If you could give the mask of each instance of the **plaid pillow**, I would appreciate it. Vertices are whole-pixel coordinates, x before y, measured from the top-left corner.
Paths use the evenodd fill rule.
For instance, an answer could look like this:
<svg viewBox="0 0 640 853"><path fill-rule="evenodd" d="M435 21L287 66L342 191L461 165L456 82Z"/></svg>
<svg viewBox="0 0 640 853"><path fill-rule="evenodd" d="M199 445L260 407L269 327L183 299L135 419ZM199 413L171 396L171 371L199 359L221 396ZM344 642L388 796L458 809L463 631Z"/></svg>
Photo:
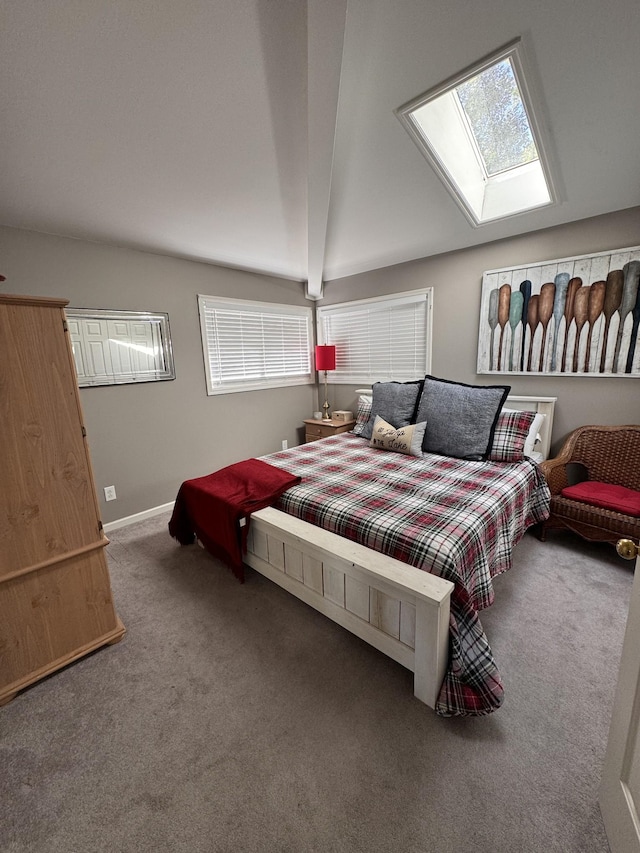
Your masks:
<svg viewBox="0 0 640 853"><path fill-rule="evenodd" d="M526 411L501 411L499 415L488 460L500 462L514 462L521 461L524 457L525 442L532 424L536 416L536 412Z"/></svg>
<svg viewBox="0 0 640 853"><path fill-rule="evenodd" d="M365 426L369 419L371 412L372 400L372 396L366 395L360 395L358 402L358 409L356 417L356 424L351 432L356 435L361 435Z"/></svg>

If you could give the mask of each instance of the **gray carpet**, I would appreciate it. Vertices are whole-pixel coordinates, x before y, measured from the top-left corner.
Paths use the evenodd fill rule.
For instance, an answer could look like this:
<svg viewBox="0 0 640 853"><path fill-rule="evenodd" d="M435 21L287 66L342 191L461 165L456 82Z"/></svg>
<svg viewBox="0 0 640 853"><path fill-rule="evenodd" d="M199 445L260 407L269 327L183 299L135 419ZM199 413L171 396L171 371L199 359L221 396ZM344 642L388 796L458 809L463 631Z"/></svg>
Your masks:
<svg viewBox="0 0 640 853"><path fill-rule="evenodd" d="M496 580L496 603L481 615L505 683L505 706L486 718L443 719L413 698L411 674L249 569L244 586L199 547L180 548L166 533L167 515L110 533L109 558L116 606L128 630L122 643L102 649L28 689L0 711L0 849L5 853L84 853L284 851L379 851L383 853L513 853L602 853L608 849L596 800L632 579L632 567L606 546L590 546L570 534L552 534L544 545L528 534L516 549L513 569Z"/></svg>

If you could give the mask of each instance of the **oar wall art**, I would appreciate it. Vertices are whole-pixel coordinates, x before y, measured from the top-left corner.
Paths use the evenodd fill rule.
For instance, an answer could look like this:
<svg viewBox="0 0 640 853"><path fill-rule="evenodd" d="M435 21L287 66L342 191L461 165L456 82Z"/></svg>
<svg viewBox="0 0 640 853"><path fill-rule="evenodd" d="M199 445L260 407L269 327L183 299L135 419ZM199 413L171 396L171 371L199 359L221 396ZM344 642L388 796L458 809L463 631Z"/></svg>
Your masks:
<svg viewBox="0 0 640 853"><path fill-rule="evenodd" d="M609 344L608 334L612 318L615 312L619 310L621 306L624 282L624 274L623 270L611 270L608 275L606 281L604 305L603 309L604 319L603 338ZM607 346L602 346L601 351L600 372L605 372L607 353Z"/></svg>
<svg viewBox="0 0 640 853"><path fill-rule="evenodd" d="M522 331L523 339L521 347L520 371L524 370L525 349L524 344L524 336L528 315L528 311L531 294L531 283L529 280L525 280L520 283L519 289L523 296L522 313Z"/></svg>
<svg viewBox="0 0 640 853"><path fill-rule="evenodd" d="M564 317L564 329L562 351L560 366L560 371L565 372L566 368L566 361L569 337L569 330L574 319L574 308L576 293L583 283L581 277L575 277L570 280L565 298Z"/></svg>
<svg viewBox="0 0 640 853"><path fill-rule="evenodd" d="M587 285L582 287L576 294L574 302L574 324L570 330L573 334L574 343L573 350L573 372L577 374L581 361L579 358L581 348L580 344L583 339L582 333L588 321L588 314L591 286Z"/></svg>
<svg viewBox="0 0 640 853"><path fill-rule="evenodd" d="M604 252L489 271L483 273L477 365L478 373L501 373L569 376L574 375L640 377L640 246Z"/></svg>
<svg viewBox="0 0 640 853"><path fill-rule="evenodd" d="M621 321L617 334L613 364L613 369L617 372L620 368L621 361L620 357L623 350L624 331L627 325L627 318L632 313L638 297L640 276L640 261L636 260L632 260L623 267L623 277L624 277L622 298L619 310ZM627 353L627 361L629 354Z"/></svg>
<svg viewBox="0 0 640 853"><path fill-rule="evenodd" d="M551 356L551 363L550 368L551 372L555 372L557 364L557 345L559 334L562 330L562 320L564 316L567 298L567 294L570 277L568 273L564 272L556 274L554 283L555 287L555 292L553 308L553 342Z"/></svg>

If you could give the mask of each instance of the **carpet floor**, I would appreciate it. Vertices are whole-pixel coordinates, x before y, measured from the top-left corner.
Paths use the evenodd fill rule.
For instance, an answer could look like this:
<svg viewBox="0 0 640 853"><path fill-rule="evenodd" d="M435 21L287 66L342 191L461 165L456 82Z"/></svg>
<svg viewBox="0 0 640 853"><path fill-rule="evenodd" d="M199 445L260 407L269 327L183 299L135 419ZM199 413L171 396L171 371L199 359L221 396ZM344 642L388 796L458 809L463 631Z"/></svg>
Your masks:
<svg viewBox="0 0 640 853"><path fill-rule="evenodd" d="M433 853L605 853L608 849L597 798L634 568L607 546L590 545L569 534L557 533L542 544L528 533L515 549L513 569L495 580L496 603L480 615L505 684L505 705L490 717L442 719L412 696L412 674L249 569L244 586L197 545L183 548L168 536L166 514L111 533L108 554L115 603L128 632L119 644L101 649L27 689L0 710L0 849L5 853L233 853L305 853Z"/></svg>

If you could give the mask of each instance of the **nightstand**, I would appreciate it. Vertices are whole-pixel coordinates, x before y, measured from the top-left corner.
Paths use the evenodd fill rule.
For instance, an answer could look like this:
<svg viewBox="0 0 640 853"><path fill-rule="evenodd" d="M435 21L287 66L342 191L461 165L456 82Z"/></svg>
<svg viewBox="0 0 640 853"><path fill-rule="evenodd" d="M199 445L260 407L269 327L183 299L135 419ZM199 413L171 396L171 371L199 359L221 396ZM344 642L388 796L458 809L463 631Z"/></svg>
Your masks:
<svg viewBox="0 0 640 853"><path fill-rule="evenodd" d="M304 419L305 429L305 443L346 432L350 431L356 423L355 419L347 421L339 421L319 419Z"/></svg>

